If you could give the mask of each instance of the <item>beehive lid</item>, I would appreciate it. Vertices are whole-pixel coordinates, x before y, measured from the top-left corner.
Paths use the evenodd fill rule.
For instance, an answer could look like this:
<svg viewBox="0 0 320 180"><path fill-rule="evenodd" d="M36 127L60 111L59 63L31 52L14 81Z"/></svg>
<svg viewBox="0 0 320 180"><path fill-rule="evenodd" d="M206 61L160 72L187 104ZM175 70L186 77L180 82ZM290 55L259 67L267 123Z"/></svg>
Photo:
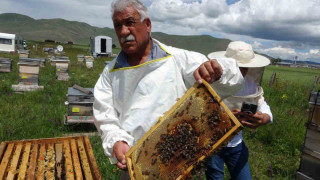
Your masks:
<svg viewBox="0 0 320 180"><path fill-rule="evenodd" d="M58 138L42 139L32 140L12 141L2 142L0 146L0 179L75 179L94 179L92 180L102 179L95 159L89 139L87 136L78 136L76 137Z"/></svg>
<svg viewBox="0 0 320 180"><path fill-rule="evenodd" d="M92 94L87 94L83 92L72 87L68 87L68 92L67 96L93 96L94 88L84 88L92 92Z"/></svg>
<svg viewBox="0 0 320 180"><path fill-rule="evenodd" d="M219 148L228 143L234 135L236 135L242 128L241 124L224 104L208 83L204 82L202 85L197 83L186 92L169 111L165 113L151 129L127 152L126 157L129 173L132 180L151 179L183 179L189 177L192 170L196 170L203 167L203 163L207 157L211 157L214 153L218 152Z"/></svg>
<svg viewBox="0 0 320 180"><path fill-rule="evenodd" d="M4 58L0 57L0 64L11 64L12 60L8 58Z"/></svg>

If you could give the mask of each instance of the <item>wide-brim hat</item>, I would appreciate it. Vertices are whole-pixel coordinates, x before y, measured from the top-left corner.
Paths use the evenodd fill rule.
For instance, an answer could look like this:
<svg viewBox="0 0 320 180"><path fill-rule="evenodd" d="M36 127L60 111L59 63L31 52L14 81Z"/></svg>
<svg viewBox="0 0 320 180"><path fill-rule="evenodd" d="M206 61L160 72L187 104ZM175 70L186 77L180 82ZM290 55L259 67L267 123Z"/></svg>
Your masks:
<svg viewBox="0 0 320 180"><path fill-rule="evenodd" d="M266 66L270 64L270 60L262 55L256 54L254 52L251 45L241 41L236 41L229 43L229 44L226 50L227 51L223 51L213 52L209 54L208 53L208 58L212 59L221 58L232 58L236 60L240 68L241 67L245 67L249 68L262 67Z"/></svg>

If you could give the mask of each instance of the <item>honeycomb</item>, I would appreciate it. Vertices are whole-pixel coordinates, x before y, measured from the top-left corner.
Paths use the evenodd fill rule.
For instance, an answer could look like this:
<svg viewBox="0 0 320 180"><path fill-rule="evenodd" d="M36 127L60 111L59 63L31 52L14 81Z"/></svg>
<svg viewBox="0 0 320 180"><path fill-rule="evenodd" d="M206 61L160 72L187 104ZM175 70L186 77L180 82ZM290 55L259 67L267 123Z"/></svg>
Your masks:
<svg viewBox="0 0 320 180"><path fill-rule="evenodd" d="M205 167L206 161L213 155L223 146L227 144L231 138L241 130L242 126L239 122L221 100L209 84L204 81L203 85L197 83L186 92L169 111L167 111L149 131L127 152L126 157L128 168L131 179L136 180L147 179L188 179L196 172Z"/></svg>

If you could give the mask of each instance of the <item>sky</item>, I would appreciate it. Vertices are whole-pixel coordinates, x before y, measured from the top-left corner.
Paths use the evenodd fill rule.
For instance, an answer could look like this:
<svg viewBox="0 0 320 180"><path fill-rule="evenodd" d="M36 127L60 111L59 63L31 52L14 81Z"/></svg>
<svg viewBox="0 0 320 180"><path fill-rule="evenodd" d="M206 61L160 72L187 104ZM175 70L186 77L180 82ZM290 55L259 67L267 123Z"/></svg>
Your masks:
<svg viewBox="0 0 320 180"><path fill-rule="evenodd" d="M312 61L320 63L320 0L140 0L147 6L152 24L152 31L176 35L210 35L217 38L225 38L235 41L243 41L252 44L254 50L272 57L277 58L301 61ZM93 26L114 28L111 18L110 7L112 0L0 0L0 13L17 13L29 16L35 19L43 19L62 18L68 20L83 22L87 23Z"/></svg>

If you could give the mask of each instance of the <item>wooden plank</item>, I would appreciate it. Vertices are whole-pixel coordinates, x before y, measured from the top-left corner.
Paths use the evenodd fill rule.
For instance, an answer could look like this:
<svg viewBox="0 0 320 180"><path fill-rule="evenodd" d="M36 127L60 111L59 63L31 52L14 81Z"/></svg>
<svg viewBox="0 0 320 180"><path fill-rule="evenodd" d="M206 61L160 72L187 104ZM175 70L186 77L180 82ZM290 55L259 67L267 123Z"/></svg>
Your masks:
<svg viewBox="0 0 320 180"><path fill-rule="evenodd" d="M62 180L62 161L63 153L62 155L63 151L63 144L59 143L57 144L55 144L56 160L56 176L58 180Z"/></svg>
<svg viewBox="0 0 320 180"><path fill-rule="evenodd" d="M7 180L12 180L14 179L16 174L17 174L17 167L21 152L23 145L23 143L18 143L16 146L11 162L10 166L9 167L8 175L7 176Z"/></svg>
<svg viewBox="0 0 320 180"><path fill-rule="evenodd" d="M31 144L32 143L26 143L24 148L23 157L22 155L22 160L21 164L19 168L19 173L18 180L24 180L26 175L27 168L30 154Z"/></svg>
<svg viewBox="0 0 320 180"><path fill-rule="evenodd" d="M97 164L96 160L94 156L92 147L89 139L88 136L85 136L84 139L85 147L87 151L88 157L90 163L91 171L93 174L95 180L101 180L102 178L100 174L99 168Z"/></svg>
<svg viewBox="0 0 320 180"><path fill-rule="evenodd" d="M78 152L77 149L77 145L75 139L71 139L71 144L72 156L76 177L77 180L82 180L83 178L82 174L81 169L79 158Z"/></svg>
<svg viewBox="0 0 320 180"><path fill-rule="evenodd" d="M54 166L55 168L54 149L54 145L55 144L52 143L48 144L46 158L45 157L47 164L45 167L45 179L49 180L53 180L55 176L54 175L55 170Z"/></svg>
<svg viewBox="0 0 320 180"><path fill-rule="evenodd" d="M14 145L13 143L10 143L8 146L6 151L1 162L0 169L0 179L4 179L5 171L6 173L7 166L10 160L11 155L13 151Z"/></svg>
<svg viewBox="0 0 320 180"><path fill-rule="evenodd" d="M72 180L74 179L74 175L72 159L71 154L69 142L68 140L64 140L64 147L63 145L64 149L65 167L66 177L68 180Z"/></svg>
<svg viewBox="0 0 320 180"><path fill-rule="evenodd" d="M269 85L270 88L274 83L276 79L276 72L273 72L273 73L270 80Z"/></svg>
<svg viewBox="0 0 320 180"><path fill-rule="evenodd" d="M36 164L37 166L36 161L37 161L38 149L39 145L38 144L34 144L33 143L31 152L30 163L29 168L27 174L28 180L34 180L35 178Z"/></svg>
<svg viewBox="0 0 320 180"><path fill-rule="evenodd" d="M76 141L78 142L79 155L80 153L81 161L82 169L83 169L85 177L86 180L93 180L93 179L90 167L87 156L85 147L84 146L83 140L84 139L80 138Z"/></svg>
<svg viewBox="0 0 320 180"><path fill-rule="evenodd" d="M308 176L298 171L297 171L296 175L296 179L299 180L313 180L315 179L311 178Z"/></svg>
<svg viewBox="0 0 320 180"><path fill-rule="evenodd" d="M37 180L41 180L44 179L44 168L45 164L43 163L45 163L46 149L45 144L41 144L40 146L40 150L38 160L38 164L37 162L38 166L37 172L36 174Z"/></svg>
<svg viewBox="0 0 320 180"><path fill-rule="evenodd" d="M2 158L2 157L6 148L7 144L6 142L1 142L0 147L0 163Z"/></svg>

